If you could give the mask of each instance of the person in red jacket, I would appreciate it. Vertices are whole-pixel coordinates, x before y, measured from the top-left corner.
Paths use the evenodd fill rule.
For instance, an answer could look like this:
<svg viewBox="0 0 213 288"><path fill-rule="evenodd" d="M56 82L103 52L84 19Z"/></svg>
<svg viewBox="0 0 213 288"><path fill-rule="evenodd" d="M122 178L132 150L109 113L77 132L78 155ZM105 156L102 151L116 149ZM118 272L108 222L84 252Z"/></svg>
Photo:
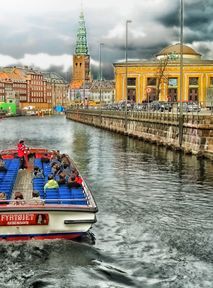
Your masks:
<svg viewBox="0 0 213 288"><path fill-rule="evenodd" d="M26 165L25 156L27 152L27 148L24 143L24 140L20 140L18 144L17 143L18 152L18 156L20 159L20 169L24 169L27 167L25 167Z"/></svg>

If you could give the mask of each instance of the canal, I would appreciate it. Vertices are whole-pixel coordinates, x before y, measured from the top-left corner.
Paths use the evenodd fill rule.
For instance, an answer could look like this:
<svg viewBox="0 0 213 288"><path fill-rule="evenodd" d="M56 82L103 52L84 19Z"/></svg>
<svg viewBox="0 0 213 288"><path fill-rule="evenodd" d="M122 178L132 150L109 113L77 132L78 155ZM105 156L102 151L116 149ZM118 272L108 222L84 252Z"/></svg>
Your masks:
<svg viewBox="0 0 213 288"><path fill-rule="evenodd" d="M47 117L25 117L0 119L0 149L14 147L19 139L24 139L27 145L33 147L46 147L68 153L76 162L82 174L91 186L99 208L97 216L98 221L91 230L96 239L93 244L89 236L79 242L57 240L42 242L37 241L14 243L0 243L0 259L1 263L0 280L2 287L35 287L88 287L95 288L102 287L106 288L116 287L189 288L213 287L213 163L207 160L197 158L193 156L185 156L150 144L68 120L63 116Z"/></svg>

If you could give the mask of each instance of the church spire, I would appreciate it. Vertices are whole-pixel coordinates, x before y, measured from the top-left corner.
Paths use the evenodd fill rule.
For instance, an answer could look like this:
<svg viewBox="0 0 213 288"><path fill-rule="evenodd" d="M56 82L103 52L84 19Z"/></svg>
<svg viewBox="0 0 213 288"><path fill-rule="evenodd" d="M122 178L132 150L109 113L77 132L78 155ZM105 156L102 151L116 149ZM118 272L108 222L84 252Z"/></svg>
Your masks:
<svg viewBox="0 0 213 288"><path fill-rule="evenodd" d="M77 38L75 50L75 54L78 55L88 55L87 35L86 30L86 29L84 17L83 10L81 10L79 23L79 27L77 33Z"/></svg>

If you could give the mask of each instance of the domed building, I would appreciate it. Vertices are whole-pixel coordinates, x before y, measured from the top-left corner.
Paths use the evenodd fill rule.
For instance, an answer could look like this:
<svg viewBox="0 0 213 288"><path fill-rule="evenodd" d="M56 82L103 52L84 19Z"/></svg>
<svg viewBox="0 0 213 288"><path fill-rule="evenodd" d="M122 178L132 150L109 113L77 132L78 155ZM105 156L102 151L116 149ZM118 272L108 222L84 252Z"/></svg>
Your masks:
<svg viewBox="0 0 213 288"><path fill-rule="evenodd" d="M169 56L170 57L175 57L175 56L179 58L181 54L181 45L178 43L174 45L171 45L161 50L160 52L156 54L157 59L159 60L164 59L164 58ZM190 47L186 45L183 45L183 58L188 59L201 59L201 54L200 54Z"/></svg>
<svg viewBox="0 0 213 288"><path fill-rule="evenodd" d="M126 99L133 101L137 103L148 102L157 100L162 101L178 102L182 94L182 102L195 101L200 102L205 106L206 101L213 98L213 60L202 60L202 55L189 46L185 45L182 46L183 64L183 84L182 93L180 90L180 66L181 46L179 43L166 47L157 53L155 60L137 61L128 61L126 70L126 62L114 63L115 79L116 86L115 89L115 97L116 101L120 101ZM126 83L126 77L127 79L127 86Z"/></svg>

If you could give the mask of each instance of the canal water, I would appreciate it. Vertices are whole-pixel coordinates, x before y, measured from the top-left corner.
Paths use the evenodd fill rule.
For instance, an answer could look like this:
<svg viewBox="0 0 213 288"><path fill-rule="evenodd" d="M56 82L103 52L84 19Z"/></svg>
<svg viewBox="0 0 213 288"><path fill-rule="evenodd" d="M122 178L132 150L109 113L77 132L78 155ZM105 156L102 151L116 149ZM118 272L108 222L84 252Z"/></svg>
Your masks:
<svg viewBox="0 0 213 288"><path fill-rule="evenodd" d="M33 288L44 287L76 287L107 288L115 287L190 288L213 287L213 163L204 159L199 160L192 156L185 156L168 150L119 135L67 120L64 116L47 117L27 117L11 118L0 120L0 149L14 147L19 139L25 139L28 146L56 149L70 154L77 164L81 172L92 188L99 208L97 216L98 221L93 227L92 232L96 238L94 242L89 235L79 242L65 241L49 241L43 242L35 241L24 243L0 243L0 260L1 264L0 277L1 287L29 287Z"/></svg>

